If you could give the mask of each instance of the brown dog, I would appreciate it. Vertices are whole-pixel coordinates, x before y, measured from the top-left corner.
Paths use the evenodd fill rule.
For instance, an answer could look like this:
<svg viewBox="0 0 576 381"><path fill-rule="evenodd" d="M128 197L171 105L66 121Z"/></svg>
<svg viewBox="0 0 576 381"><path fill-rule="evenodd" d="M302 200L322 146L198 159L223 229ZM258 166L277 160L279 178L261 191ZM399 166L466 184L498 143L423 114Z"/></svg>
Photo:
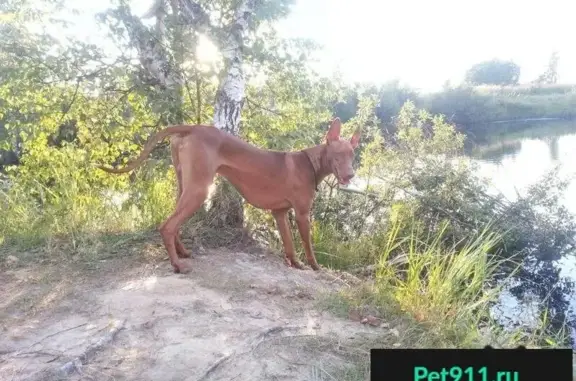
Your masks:
<svg viewBox="0 0 576 381"><path fill-rule="evenodd" d="M349 141L340 139L341 121L336 117L331 123L326 136L326 143L295 152L281 152L259 149L230 134L210 126L194 125L183 125L167 127L150 138L139 157L124 168L114 169L98 166L102 170L111 173L126 173L139 166L152 150L156 143L171 135L171 152L178 183L178 197L175 212L158 228L175 272L186 273L191 270L190 265L178 258L190 258L179 237L179 228L204 202L207 197L209 188L216 174L222 175L237 189L247 202L258 208L271 210L282 238L286 261L289 266L302 269L302 265L296 259L287 216L289 209L294 208L298 228L304 247L308 263L315 270L319 270L311 245L309 216L315 192L319 183L328 175L334 174L341 184L348 184L354 175L352 164L355 150L359 142L360 135L357 131Z"/></svg>

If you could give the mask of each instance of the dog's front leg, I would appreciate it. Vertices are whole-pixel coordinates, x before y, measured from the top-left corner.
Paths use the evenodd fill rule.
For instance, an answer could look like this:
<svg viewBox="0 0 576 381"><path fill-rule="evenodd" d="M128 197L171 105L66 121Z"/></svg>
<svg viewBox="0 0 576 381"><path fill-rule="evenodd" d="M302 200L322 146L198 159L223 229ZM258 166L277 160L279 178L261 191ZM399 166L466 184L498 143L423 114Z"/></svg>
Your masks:
<svg viewBox="0 0 576 381"><path fill-rule="evenodd" d="M285 258L287 265L299 269L303 269L303 267L298 261L295 257L295 251L293 242L289 226L287 217L288 209L281 209L277 210L273 210L272 213L276 221L278 229L280 233L283 243L285 254Z"/></svg>
<svg viewBox="0 0 576 381"><path fill-rule="evenodd" d="M298 228L303 244L308 264L316 271L321 269L320 268L315 258L311 242L309 210L301 211L296 210L296 220Z"/></svg>

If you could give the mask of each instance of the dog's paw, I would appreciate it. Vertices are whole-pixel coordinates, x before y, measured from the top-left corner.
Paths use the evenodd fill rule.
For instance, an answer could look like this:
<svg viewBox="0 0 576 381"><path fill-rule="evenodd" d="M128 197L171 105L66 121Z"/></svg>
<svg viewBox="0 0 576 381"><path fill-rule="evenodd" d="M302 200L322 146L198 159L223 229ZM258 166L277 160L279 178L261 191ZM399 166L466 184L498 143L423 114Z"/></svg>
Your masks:
<svg viewBox="0 0 576 381"><path fill-rule="evenodd" d="M291 267L296 269L303 270L304 268L304 267L299 261L295 260L293 261L291 261L290 264Z"/></svg>
<svg viewBox="0 0 576 381"><path fill-rule="evenodd" d="M186 262L184 261L177 261L179 262L173 264L174 270L175 273L186 274L192 271L192 266Z"/></svg>

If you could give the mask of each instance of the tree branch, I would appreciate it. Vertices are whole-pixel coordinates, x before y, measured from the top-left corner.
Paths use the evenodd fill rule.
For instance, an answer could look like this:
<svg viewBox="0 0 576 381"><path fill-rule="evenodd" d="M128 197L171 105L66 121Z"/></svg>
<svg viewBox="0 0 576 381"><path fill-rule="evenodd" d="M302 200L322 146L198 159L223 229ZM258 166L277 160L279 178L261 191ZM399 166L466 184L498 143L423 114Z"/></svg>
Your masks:
<svg viewBox="0 0 576 381"><path fill-rule="evenodd" d="M150 78L158 85L164 88L171 88L183 84L183 79L180 73L175 70L174 59L169 50L165 48L161 41L146 27L142 23L138 18L131 14L129 7L126 5L121 5L115 12L123 23L127 30L132 43L136 48L139 54L140 61Z"/></svg>
<svg viewBox="0 0 576 381"><path fill-rule="evenodd" d="M68 104L63 111L58 123L58 125L60 125L74 104L77 98L78 93L81 81L82 80L78 79L76 85L71 101Z"/></svg>
<svg viewBox="0 0 576 381"><path fill-rule="evenodd" d="M194 27L198 31L204 33L208 31L213 29L210 20L208 13L203 9L201 5L191 0L177 0L180 10L180 14L181 18L185 25L189 25Z"/></svg>
<svg viewBox="0 0 576 381"><path fill-rule="evenodd" d="M247 97L246 98L246 102L250 105L252 105L260 109L271 113L282 117L286 117L286 115L282 113L271 109L264 106L259 103L254 101L251 99Z"/></svg>

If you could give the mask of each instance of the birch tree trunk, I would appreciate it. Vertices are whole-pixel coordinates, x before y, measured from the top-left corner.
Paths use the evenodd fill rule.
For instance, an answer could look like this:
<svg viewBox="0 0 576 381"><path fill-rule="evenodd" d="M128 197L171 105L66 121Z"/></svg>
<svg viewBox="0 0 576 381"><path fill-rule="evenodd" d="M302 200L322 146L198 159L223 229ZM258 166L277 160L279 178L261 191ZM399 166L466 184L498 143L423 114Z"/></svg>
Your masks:
<svg viewBox="0 0 576 381"><path fill-rule="evenodd" d="M166 22L168 14L168 8L165 0L156 0L145 17L155 17L155 28L151 32L136 16L132 15L127 5L122 5L118 8L119 16L128 31L132 44L137 49L140 62L144 70L140 74L140 81L148 90L148 97L153 109L161 115L162 124L182 123L182 89L184 80L175 58L176 52L169 51L166 46L178 47L179 43L174 40L168 43L166 35ZM170 18L174 21L175 15ZM179 37L178 32L174 36Z"/></svg>
<svg viewBox="0 0 576 381"><path fill-rule="evenodd" d="M171 0L171 10L172 8L171 20L174 31L171 43L171 48L174 55L174 67L171 73L181 73L185 58L184 55L183 26L178 22L179 14L179 8L177 0ZM171 109L171 114L172 120L170 124L184 124L183 97L183 89L185 80L183 76L176 74L181 80L176 84L172 90L175 103Z"/></svg>
<svg viewBox="0 0 576 381"><path fill-rule="evenodd" d="M221 52L224 59L224 69L220 77L220 81L214 105L214 126L236 136L239 135L240 129L241 112L244 104L246 81L243 70L243 57L244 35L252 19L254 8L255 0L243 0L236 10L234 19L220 45ZM221 228L228 227L241 228L244 222L242 198L233 186L223 179L219 178L214 192L211 198L211 206L208 214L215 226Z"/></svg>
<svg viewBox="0 0 576 381"><path fill-rule="evenodd" d="M222 30L218 30L210 24L210 18L202 6L191 0L170 0L174 20L179 19L180 23L173 22L176 36L181 35L181 28L184 23L199 32L206 32L218 46L224 59L224 68L220 74L220 83L216 94L214 108L214 126L234 135L239 135L240 129L241 111L244 104L246 81L242 66L244 62L243 58L244 36L252 22L256 0L242 0L235 11L233 20ZM172 109L182 106L182 87L185 82L179 67L183 58L178 56L178 50L171 52L165 49L166 34L164 22L167 15L166 0L156 0L145 17L156 17L155 36L148 36L147 29L140 20L132 15L126 5L120 7L121 13L120 17L129 32L132 43L138 50L141 64L144 69L145 79L149 84L162 90L170 101L171 117L167 122L180 123L182 118L181 110ZM241 196L229 183L219 178L215 191L212 196L209 215L215 227L241 227L243 223L243 208ZM179 44L172 44L173 49Z"/></svg>
<svg viewBox="0 0 576 381"><path fill-rule="evenodd" d="M234 135L238 135L240 130L241 111L245 100L245 91L246 83L242 65L243 65L243 57L244 35L252 19L255 0L243 0L237 9L235 13L234 21L224 39L220 44L222 53L224 60L224 69L220 81L220 85L216 95L214 110L214 124L217 128L222 129Z"/></svg>

